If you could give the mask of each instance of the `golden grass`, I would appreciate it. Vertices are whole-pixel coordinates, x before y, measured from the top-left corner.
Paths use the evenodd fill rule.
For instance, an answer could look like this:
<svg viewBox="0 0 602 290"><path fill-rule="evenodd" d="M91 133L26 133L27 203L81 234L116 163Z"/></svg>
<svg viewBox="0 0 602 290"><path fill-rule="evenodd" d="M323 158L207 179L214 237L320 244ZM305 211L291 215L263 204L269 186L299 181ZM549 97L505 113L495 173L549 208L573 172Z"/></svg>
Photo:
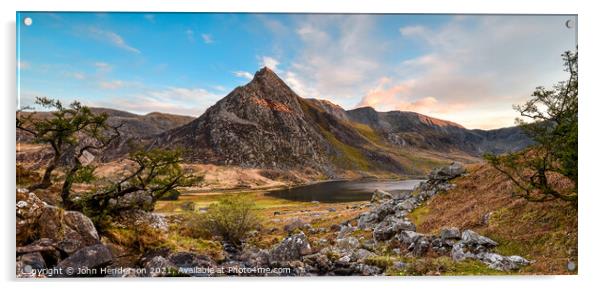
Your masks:
<svg viewBox="0 0 602 290"><path fill-rule="evenodd" d="M495 250L504 255L520 255L531 260L535 260L533 264L520 270L519 273L532 274L577 274L566 270L566 264L570 261L577 262L577 210L568 203L561 201L555 201L543 203L534 203L512 196L514 185L496 170L487 165L478 165L469 169L470 175L455 180L456 188L446 193L436 196L410 216L418 220L417 227L419 232L439 233L440 228L453 226L462 229L473 229L501 243ZM559 186L566 186L566 180L555 180L554 183ZM485 224L484 217L490 215L489 221Z"/></svg>

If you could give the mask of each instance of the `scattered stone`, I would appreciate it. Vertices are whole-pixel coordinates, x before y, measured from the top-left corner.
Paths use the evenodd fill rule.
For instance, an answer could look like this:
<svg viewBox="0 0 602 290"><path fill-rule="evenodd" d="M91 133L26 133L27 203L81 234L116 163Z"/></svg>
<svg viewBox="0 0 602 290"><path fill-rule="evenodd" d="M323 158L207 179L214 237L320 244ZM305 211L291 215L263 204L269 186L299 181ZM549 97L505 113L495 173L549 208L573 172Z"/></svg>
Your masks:
<svg viewBox="0 0 602 290"><path fill-rule="evenodd" d="M169 225L163 215L138 209L119 212L121 213L118 216L114 218L114 223L123 227L128 228L133 228L148 227L157 230L161 232L167 232L169 229Z"/></svg>
<svg viewBox="0 0 602 290"><path fill-rule="evenodd" d="M394 263L393 261L392 268L396 270L401 270L406 267L406 263L405 263L401 261L395 261Z"/></svg>
<svg viewBox="0 0 602 290"><path fill-rule="evenodd" d="M30 273L32 269L38 270L44 269L46 268L46 264L44 259L41 253L39 252L31 252L20 256L18 260L23 264L25 270L30 268ZM29 268L26 267L29 266Z"/></svg>
<svg viewBox="0 0 602 290"><path fill-rule="evenodd" d="M371 200L372 204L373 203L383 202L381 201L393 199L393 196L389 193L385 191L378 189L377 189L373 192Z"/></svg>
<svg viewBox="0 0 602 290"><path fill-rule="evenodd" d="M154 256L144 265L146 270L147 276L152 277L161 277L172 276L178 272L178 267L172 262L162 256Z"/></svg>
<svg viewBox="0 0 602 290"><path fill-rule="evenodd" d="M488 267L496 270L503 271L508 271L517 270L519 267L524 266L529 264L529 261L519 256L511 256L507 257L494 253L480 253L476 258L488 265Z"/></svg>
<svg viewBox="0 0 602 290"><path fill-rule="evenodd" d="M366 276L372 276L379 275L384 271L378 267L359 263L353 266L354 273L358 273L359 275Z"/></svg>
<svg viewBox="0 0 602 290"><path fill-rule="evenodd" d="M424 236L415 241L414 243L410 245L409 249L413 250L412 251L412 255L416 257L420 257L424 255L428 250L430 246L428 239Z"/></svg>
<svg viewBox="0 0 602 290"><path fill-rule="evenodd" d="M321 253L317 253L315 254L307 255L302 258L302 262L309 266L309 272L315 273L324 275L325 274L333 269L333 263L329 260L327 256Z"/></svg>
<svg viewBox="0 0 602 290"><path fill-rule="evenodd" d="M462 238L462 235L459 229L454 227L450 227L452 228L442 228L440 232L440 236L442 240L458 240Z"/></svg>
<svg viewBox="0 0 602 290"><path fill-rule="evenodd" d="M297 230L303 229L305 225L305 222L300 219L297 218L288 223L284 226L284 231L288 233L291 233Z"/></svg>
<svg viewBox="0 0 602 290"><path fill-rule="evenodd" d="M72 277L81 276L76 273L69 273L68 269L97 269L101 267L109 265L112 261L113 258L111 253L107 247L102 244L97 244L83 248L73 254L60 262L57 266L57 268L63 269L63 275ZM82 276L88 276L87 274Z"/></svg>
<svg viewBox="0 0 602 290"><path fill-rule="evenodd" d="M378 222L378 215L375 213L371 212L367 212L360 215L358 221L358 227L362 229L368 228L369 227L375 223Z"/></svg>
<svg viewBox="0 0 602 290"><path fill-rule="evenodd" d="M416 231L416 226L412 223L408 221L399 219L392 216L388 216L384 221L380 223L375 227L373 232L373 236L376 241L383 241L391 239L394 236L401 231Z"/></svg>
<svg viewBox="0 0 602 290"><path fill-rule="evenodd" d="M358 239L354 237L349 237L345 238L337 239L336 242L337 247L338 247L344 250L354 250L359 248L360 247L360 243Z"/></svg>
<svg viewBox="0 0 602 290"><path fill-rule="evenodd" d="M270 252L270 262L282 262L296 260L300 260L301 257L305 255L311 254L312 250L308 240L304 233L300 231L300 233L286 238L280 243L274 246Z"/></svg>
<svg viewBox="0 0 602 290"><path fill-rule="evenodd" d="M210 273L200 273L194 271L195 268L209 269L217 267L216 265L210 257L205 255L188 252L178 252L169 255L167 259L171 262L178 267L178 272L182 274L199 277L204 277L209 276Z"/></svg>
<svg viewBox="0 0 602 290"><path fill-rule="evenodd" d="M496 246L499 244L489 238L482 236L475 232L471 230L465 230L462 234L462 239L463 243L464 243L471 246L482 246L487 248L491 248Z"/></svg>
<svg viewBox="0 0 602 290"><path fill-rule="evenodd" d="M424 235L413 231L402 231L394 237L403 245L410 246L420 238Z"/></svg>
<svg viewBox="0 0 602 290"><path fill-rule="evenodd" d="M354 252L352 258L352 260L362 263L363 262L368 258L376 256L376 254L368 250L364 249L356 249L358 250Z"/></svg>
<svg viewBox="0 0 602 290"><path fill-rule="evenodd" d="M465 172L466 171L464 167L460 164L456 162L454 162L447 166L442 167L434 170L429 174L429 179L438 180L447 180L452 179L459 176Z"/></svg>
<svg viewBox="0 0 602 290"><path fill-rule="evenodd" d="M493 214L493 212L489 212L485 214L482 218L481 223L484 225L488 225L492 214Z"/></svg>

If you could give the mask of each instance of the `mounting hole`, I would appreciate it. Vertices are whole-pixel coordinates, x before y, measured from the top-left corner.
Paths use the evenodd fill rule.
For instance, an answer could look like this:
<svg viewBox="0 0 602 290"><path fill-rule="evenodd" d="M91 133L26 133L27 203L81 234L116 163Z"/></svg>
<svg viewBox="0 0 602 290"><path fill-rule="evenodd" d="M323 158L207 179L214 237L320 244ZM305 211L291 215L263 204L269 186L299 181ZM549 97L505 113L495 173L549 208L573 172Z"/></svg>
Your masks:
<svg viewBox="0 0 602 290"><path fill-rule="evenodd" d="M30 17L25 17L23 21L26 26L28 26L32 25L33 21Z"/></svg>

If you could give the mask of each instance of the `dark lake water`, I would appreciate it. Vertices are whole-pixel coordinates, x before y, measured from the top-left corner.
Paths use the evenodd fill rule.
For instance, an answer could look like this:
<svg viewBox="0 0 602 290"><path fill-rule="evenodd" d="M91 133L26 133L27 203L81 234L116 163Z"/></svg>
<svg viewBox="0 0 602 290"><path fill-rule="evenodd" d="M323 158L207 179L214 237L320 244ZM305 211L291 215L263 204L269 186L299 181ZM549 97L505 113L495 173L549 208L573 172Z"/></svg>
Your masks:
<svg viewBox="0 0 602 290"><path fill-rule="evenodd" d="M410 191L423 180L404 180L400 181L332 181L319 183L270 192L266 195L296 201L316 201L328 203L360 201L370 200L375 189L380 189L392 193L406 191Z"/></svg>

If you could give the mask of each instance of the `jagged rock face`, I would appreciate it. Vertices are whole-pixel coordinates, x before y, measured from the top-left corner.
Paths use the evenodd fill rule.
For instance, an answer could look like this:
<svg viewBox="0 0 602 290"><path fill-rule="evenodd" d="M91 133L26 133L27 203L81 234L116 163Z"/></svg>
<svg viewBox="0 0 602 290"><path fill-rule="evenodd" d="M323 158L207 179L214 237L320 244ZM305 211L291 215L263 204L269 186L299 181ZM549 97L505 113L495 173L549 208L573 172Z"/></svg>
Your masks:
<svg viewBox="0 0 602 290"><path fill-rule="evenodd" d="M325 154L329 145L310 122L304 112L301 104L302 100L280 79L269 69L265 68L256 73L252 81L245 86L239 87L206 111L201 117L186 126L164 133L158 138L156 145L180 146L189 149L188 155L194 161L222 164L233 164L251 167L292 168L307 167L322 171L329 165Z"/></svg>

